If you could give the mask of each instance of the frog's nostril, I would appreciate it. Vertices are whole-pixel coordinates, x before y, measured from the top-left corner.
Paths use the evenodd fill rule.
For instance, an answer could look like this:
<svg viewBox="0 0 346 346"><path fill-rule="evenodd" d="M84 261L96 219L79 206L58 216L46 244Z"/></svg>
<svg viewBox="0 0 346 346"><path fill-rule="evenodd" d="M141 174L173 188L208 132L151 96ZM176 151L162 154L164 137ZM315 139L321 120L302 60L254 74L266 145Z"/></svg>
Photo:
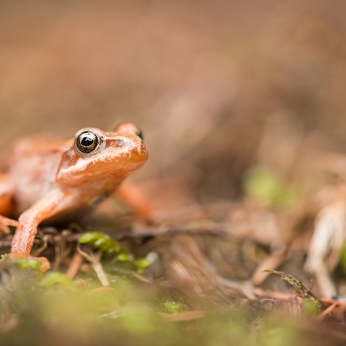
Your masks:
<svg viewBox="0 0 346 346"><path fill-rule="evenodd" d="M126 146L127 143L123 140L121 139L116 139L114 142L115 146L118 147L122 147Z"/></svg>
<svg viewBox="0 0 346 346"><path fill-rule="evenodd" d="M143 140L144 140L144 136L142 130L138 128L137 127L136 135Z"/></svg>
<svg viewBox="0 0 346 346"><path fill-rule="evenodd" d="M138 127L131 123L121 123L114 129L114 133L115 132L122 135L136 135L142 139L143 141L143 133Z"/></svg>

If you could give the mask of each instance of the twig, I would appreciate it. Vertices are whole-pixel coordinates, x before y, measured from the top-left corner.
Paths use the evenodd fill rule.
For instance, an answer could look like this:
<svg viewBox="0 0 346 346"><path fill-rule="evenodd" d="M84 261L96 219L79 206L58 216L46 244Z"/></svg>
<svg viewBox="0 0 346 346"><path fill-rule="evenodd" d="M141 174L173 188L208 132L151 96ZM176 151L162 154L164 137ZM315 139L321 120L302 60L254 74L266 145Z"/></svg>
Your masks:
<svg viewBox="0 0 346 346"><path fill-rule="evenodd" d="M204 317L206 312L205 311L197 310L195 311L189 311L177 313L176 314L158 313L158 314L166 320L173 322L188 321L193 320L200 319Z"/></svg>
<svg viewBox="0 0 346 346"><path fill-rule="evenodd" d="M100 281L103 286L109 286L109 282L106 274L104 271L101 263L100 260L102 256L102 252L97 252L91 257L93 258L92 265L94 270Z"/></svg>
<svg viewBox="0 0 346 346"><path fill-rule="evenodd" d="M281 280L287 281L290 285L294 287L296 294L301 298L312 302L319 312L321 312L323 306L322 305L321 301L314 296L311 291L306 288L302 283L302 282L296 279L292 276L283 272L269 269L264 270L264 272L269 272L267 273L275 274L281 276Z"/></svg>
<svg viewBox="0 0 346 346"><path fill-rule="evenodd" d="M47 234L43 236L43 245L37 249L33 252L33 256L37 257L47 248L48 244L48 242L52 240L53 238L54 237L50 234Z"/></svg>
<svg viewBox="0 0 346 346"><path fill-rule="evenodd" d="M83 261L83 259L82 255L78 252L76 252L72 258L68 269L66 273L67 277L68 277L71 279L73 279L78 272L81 265Z"/></svg>
<svg viewBox="0 0 346 346"><path fill-rule="evenodd" d="M77 243L77 250L86 260L90 262L98 278L103 286L109 286L109 282L106 274L103 269L102 265L100 261L102 254L102 252L98 252L94 253L93 252L91 256L85 252L81 250L80 245L81 244Z"/></svg>
<svg viewBox="0 0 346 346"><path fill-rule="evenodd" d="M252 277L252 281L253 285L260 285L270 274L271 273L267 272L269 274L263 274L263 271L265 271L265 268L272 267L272 268L276 268L283 262L284 258L285 257L281 254L273 253L260 264L255 271Z"/></svg>
<svg viewBox="0 0 346 346"><path fill-rule="evenodd" d="M322 312L319 314L318 318L319 320L323 320L330 316L333 311L339 303L337 302L335 302L328 307Z"/></svg>
<svg viewBox="0 0 346 346"><path fill-rule="evenodd" d="M130 270L122 269L114 267L113 266L112 270L122 274L128 275L133 277L147 284L151 284L150 285L154 283L154 281L144 277L141 275L135 272Z"/></svg>

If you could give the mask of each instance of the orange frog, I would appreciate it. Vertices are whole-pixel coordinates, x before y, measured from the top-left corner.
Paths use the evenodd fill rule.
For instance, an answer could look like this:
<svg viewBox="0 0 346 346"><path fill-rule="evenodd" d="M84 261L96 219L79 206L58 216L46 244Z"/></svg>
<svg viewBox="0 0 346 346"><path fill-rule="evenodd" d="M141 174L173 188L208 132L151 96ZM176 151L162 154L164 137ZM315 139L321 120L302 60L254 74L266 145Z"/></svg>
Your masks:
<svg viewBox="0 0 346 346"><path fill-rule="evenodd" d="M148 156L147 151L142 139L142 135L136 126L130 123L123 123L116 127L113 132L104 132L96 128L85 128L79 131L73 139L63 141L46 138L29 138L18 141L5 159L0 176L0 223L3 227L10 226L15 226L16 230L12 243L10 258L31 258L30 253L37 231L38 225L45 219L74 213L96 204L114 192L128 175L142 166L146 161ZM36 258L42 260L44 270L49 269L49 262L45 257ZM20 215L18 221L4 217L12 215Z"/></svg>

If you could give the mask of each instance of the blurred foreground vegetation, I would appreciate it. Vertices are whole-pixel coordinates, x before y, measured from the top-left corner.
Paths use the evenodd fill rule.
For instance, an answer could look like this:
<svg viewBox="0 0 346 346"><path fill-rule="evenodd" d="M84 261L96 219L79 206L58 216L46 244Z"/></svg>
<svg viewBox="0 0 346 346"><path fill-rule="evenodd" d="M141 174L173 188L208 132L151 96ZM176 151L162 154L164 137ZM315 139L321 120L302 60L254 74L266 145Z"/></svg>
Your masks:
<svg viewBox="0 0 346 346"><path fill-rule="evenodd" d="M100 287L96 279L89 275L81 275L74 283L59 273L58 277L53 273L43 274L34 269L23 270L11 262L1 262L1 270L3 281L0 291L1 297L1 339L3 344L18 345L26 344L33 345L155 345L227 345L231 344L252 345L322 345L324 340L317 337L323 330L319 329L310 339L309 330L303 330L302 326L311 323L301 317L293 319L277 312L272 315L250 311L239 306L225 305L220 309L196 310L180 301L175 300L174 295L168 293L164 282L148 286L128 277L122 276L110 276L111 283L110 287ZM206 301L200 305L200 309L205 309Z"/></svg>

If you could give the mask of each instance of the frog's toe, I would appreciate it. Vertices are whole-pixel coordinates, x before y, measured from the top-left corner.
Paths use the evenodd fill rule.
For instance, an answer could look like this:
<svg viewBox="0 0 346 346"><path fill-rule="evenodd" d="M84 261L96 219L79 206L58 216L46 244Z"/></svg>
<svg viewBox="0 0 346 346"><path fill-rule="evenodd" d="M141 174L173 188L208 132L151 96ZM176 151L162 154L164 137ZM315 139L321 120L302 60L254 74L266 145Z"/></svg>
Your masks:
<svg viewBox="0 0 346 346"><path fill-rule="evenodd" d="M0 232L4 233L5 234L9 234L11 233L10 228L6 225L1 225L0 223Z"/></svg>
<svg viewBox="0 0 346 346"><path fill-rule="evenodd" d="M3 226L11 226L19 228L21 227L20 223L18 221L11 219L8 218L1 215L0 216L0 225Z"/></svg>
<svg viewBox="0 0 346 346"><path fill-rule="evenodd" d="M30 259L33 259L41 262L41 269L43 272L47 271L50 267L51 265L49 261L46 257L39 257L29 256Z"/></svg>
<svg viewBox="0 0 346 346"><path fill-rule="evenodd" d="M33 260L41 262L41 266L40 270L44 272L48 270L50 267L50 263L48 259L44 257L38 257L32 256L22 253L11 253L9 256L10 259L15 260ZM28 266L24 264L25 265L21 267L27 268Z"/></svg>

